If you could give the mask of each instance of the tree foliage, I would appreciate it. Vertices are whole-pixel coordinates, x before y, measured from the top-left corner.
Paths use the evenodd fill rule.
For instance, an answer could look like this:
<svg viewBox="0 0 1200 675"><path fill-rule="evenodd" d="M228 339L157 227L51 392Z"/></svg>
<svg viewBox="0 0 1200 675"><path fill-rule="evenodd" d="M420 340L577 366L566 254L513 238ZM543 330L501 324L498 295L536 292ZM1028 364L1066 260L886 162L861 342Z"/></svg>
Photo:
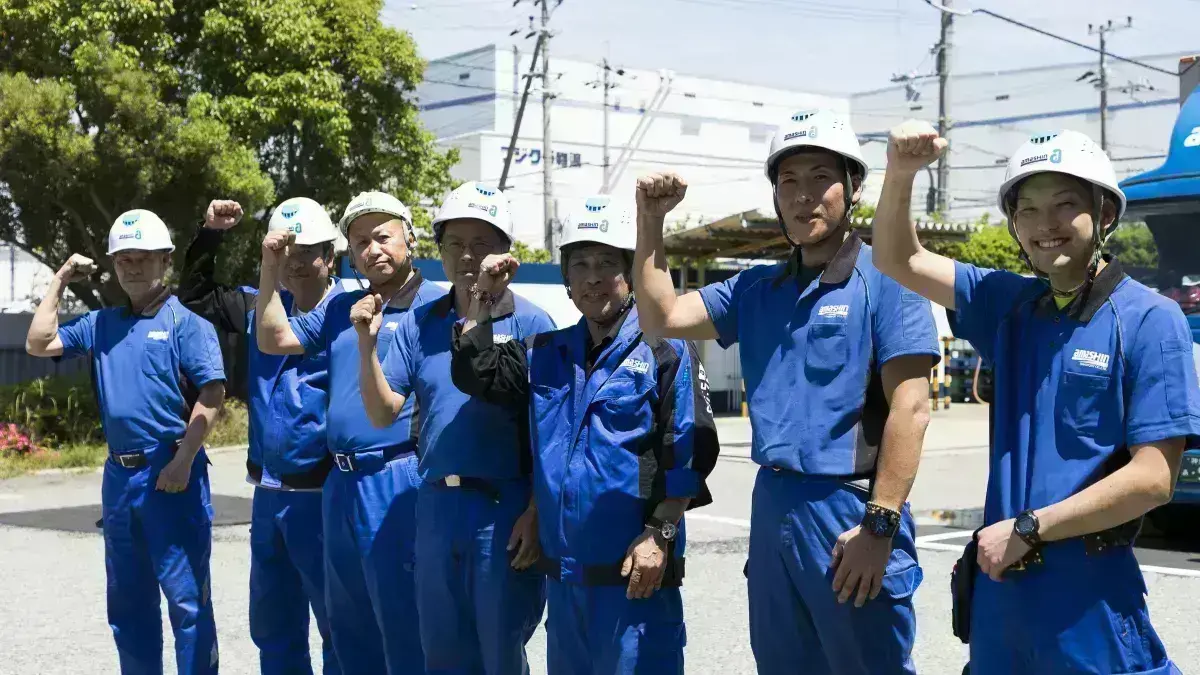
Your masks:
<svg viewBox="0 0 1200 675"><path fill-rule="evenodd" d="M1140 267L1154 268L1158 267L1158 254L1157 247L1152 234L1146 224L1141 222L1122 224L1108 239L1105 246L1105 250L1117 256L1124 265Z"/></svg>
<svg viewBox="0 0 1200 675"><path fill-rule="evenodd" d="M455 154L439 152L419 122L412 95L425 67L408 35L380 23L381 0L199 0L14 0L0 5L0 236L56 269L74 251L96 259L102 272L71 289L92 308L121 298L105 254L107 230L118 214L130 208L150 208L170 224L180 256L209 199L220 197L239 199L250 213L263 213L279 198L308 195L335 211L360 190L385 189L408 203L446 191ZM229 281L244 279L254 267L262 227L235 230L231 257L222 268Z"/></svg>
<svg viewBox="0 0 1200 675"><path fill-rule="evenodd" d="M966 241L931 241L925 243L926 247L949 258L983 267L1006 270L1023 274L1029 270L1020 259L1018 245L1009 233L1006 224L996 225L988 225L986 215L977 224L981 227L969 236Z"/></svg>

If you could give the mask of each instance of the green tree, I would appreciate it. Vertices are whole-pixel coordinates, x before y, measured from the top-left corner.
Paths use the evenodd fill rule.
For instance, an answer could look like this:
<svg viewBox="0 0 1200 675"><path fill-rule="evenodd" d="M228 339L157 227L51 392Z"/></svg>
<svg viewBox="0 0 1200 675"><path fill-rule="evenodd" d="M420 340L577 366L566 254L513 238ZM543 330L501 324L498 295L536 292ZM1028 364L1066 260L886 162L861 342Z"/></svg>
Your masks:
<svg viewBox="0 0 1200 675"><path fill-rule="evenodd" d="M120 299L104 250L108 228L119 213L135 206L156 211L173 228L180 256L209 198L238 198L251 214L262 214L279 198L304 195L323 201L334 213L361 189L386 189L408 203L445 191L456 154L436 151L432 136L421 128L412 93L424 70L409 35L381 25L381 0L240 0L168 2L164 0L14 0L0 5L0 236L56 269L72 251L95 257L102 271L72 289L91 308ZM223 272L228 281L247 279L256 262L262 226L237 228Z"/></svg>
<svg viewBox="0 0 1200 675"><path fill-rule="evenodd" d="M1158 266L1158 254L1157 247L1152 234L1146 224L1141 222L1123 224L1110 236L1105 245L1105 250L1117 256L1123 264L1133 266L1154 268Z"/></svg>
<svg viewBox="0 0 1200 675"><path fill-rule="evenodd" d="M1018 246L1009 233L1006 225L987 225L986 214L978 223L982 227L962 242L930 242L925 245L936 252L959 261L985 267L1023 273L1028 270L1020 258Z"/></svg>

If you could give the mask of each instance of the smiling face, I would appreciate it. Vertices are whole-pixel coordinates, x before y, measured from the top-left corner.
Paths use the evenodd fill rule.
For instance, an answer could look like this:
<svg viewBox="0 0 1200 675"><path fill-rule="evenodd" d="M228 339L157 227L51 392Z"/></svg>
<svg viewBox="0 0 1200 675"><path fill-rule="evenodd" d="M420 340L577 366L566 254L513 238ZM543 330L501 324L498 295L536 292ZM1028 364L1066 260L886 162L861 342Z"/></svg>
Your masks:
<svg viewBox="0 0 1200 675"><path fill-rule="evenodd" d="M776 190L780 214L790 239L801 246L824 240L845 222L846 213L844 160L837 154L821 150L811 150L787 156L780 162L776 179ZM857 199L861 188L861 181L855 178L853 199Z"/></svg>
<svg viewBox="0 0 1200 675"><path fill-rule="evenodd" d="M162 289L163 282L170 259L170 253L165 251L123 250L113 255L113 262L119 284L129 297L135 304Z"/></svg>
<svg viewBox="0 0 1200 675"><path fill-rule="evenodd" d="M357 218L349 225L347 237L356 268L374 286L384 284L401 274L406 276L411 266L407 226L403 221L389 214L369 213Z"/></svg>
<svg viewBox="0 0 1200 675"><path fill-rule="evenodd" d="M1090 189L1073 177L1056 173L1043 173L1034 175L1020 184L1015 205L1012 209L1012 224L1019 243L1037 270L1049 274L1086 272L1091 263L1094 247L1093 197ZM1106 199L1101 217L1104 224L1109 224L1115 219L1115 203Z"/></svg>
<svg viewBox="0 0 1200 675"><path fill-rule="evenodd" d="M458 288L468 288L476 282L481 262L488 255L506 252L509 247L507 242L491 224L480 220L464 218L447 221L443 227L440 248L443 266L446 276Z"/></svg>
<svg viewBox="0 0 1200 675"><path fill-rule="evenodd" d="M334 259L333 250L333 242L308 245L292 245L285 264L284 287L295 295L314 288L324 288L332 271Z"/></svg>
<svg viewBox="0 0 1200 675"><path fill-rule="evenodd" d="M623 309L625 299L631 291L630 271L626 255L620 249L602 244L584 244L571 249L568 253L566 263L566 276L571 298L577 308L588 319L599 324L607 324Z"/></svg>

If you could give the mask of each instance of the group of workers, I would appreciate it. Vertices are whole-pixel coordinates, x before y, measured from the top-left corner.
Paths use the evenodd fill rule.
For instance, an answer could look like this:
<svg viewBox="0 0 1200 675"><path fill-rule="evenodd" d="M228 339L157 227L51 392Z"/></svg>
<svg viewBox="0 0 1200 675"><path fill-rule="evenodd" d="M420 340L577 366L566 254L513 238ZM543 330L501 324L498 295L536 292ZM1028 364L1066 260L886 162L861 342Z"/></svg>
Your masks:
<svg viewBox="0 0 1200 675"><path fill-rule="evenodd" d="M928 377L940 354L930 300L947 308L956 330L995 370L995 424L970 630L971 674L1177 673L1148 619L1143 579L1130 544L1144 513L1169 500L1184 449L1200 446L1200 395L1186 322L1179 308L1127 276L1102 249L1126 206L1107 155L1086 136L1069 130L1034 137L1013 155L998 199L1032 275L984 270L923 249L909 214L914 175L945 152L946 142L922 121L894 128L870 247L849 222L869 169L846 117L824 109L794 114L778 128L765 165L782 234L794 249L785 263L753 267L695 292L676 294L663 244L664 217L686 196L686 182L671 172L638 179L635 210L603 195L579 203L562 223L562 280L582 319L558 330L545 312L508 289L519 266L506 196L487 184L468 182L447 195L431 223L450 291L425 280L412 264L416 241L410 209L388 193L366 192L351 201L336 227L322 206L305 197L285 200L271 214L257 289L224 287L213 280L223 232L242 220L238 203L214 200L187 254L177 297L163 284L173 246L167 226L148 210L123 213L108 237L111 268L130 301L57 325L64 286L96 271L95 262L76 254L59 271L30 328L27 347L35 356L89 356L111 455L104 468L103 499L109 618L124 675L163 672L158 588L167 598L179 674L217 673L218 655L210 592L211 506L203 442L228 387L250 401L248 480L255 485L251 526L250 627L264 673L311 673L309 609L324 643L324 674L528 673L526 646L545 612L550 675L684 672L685 511L713 501L706 482L719 454L707 383L693 340L739 345L757 473L746 569L751 643L759 673L914 674L915 594L922 581L909 498L929 420ZM218 331L238 342L233 378L224 374ZM357 279L337 280L334 261L344 239Z"/></svg>

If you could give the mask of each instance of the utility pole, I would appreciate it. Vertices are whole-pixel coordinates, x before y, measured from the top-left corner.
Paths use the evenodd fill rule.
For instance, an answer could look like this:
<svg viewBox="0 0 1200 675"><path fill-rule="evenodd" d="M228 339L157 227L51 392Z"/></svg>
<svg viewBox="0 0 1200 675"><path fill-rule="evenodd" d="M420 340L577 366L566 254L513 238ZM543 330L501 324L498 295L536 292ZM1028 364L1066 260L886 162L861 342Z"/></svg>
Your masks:
<svg viewBox="0 0 1200 675"><path fill-rule="evenodd" d="M602 62L603 76L603 165L603 185L607 185L609 178L610 157L609 156L609 92L612 87L610 74L611 69L606 57Z"/></svg>
<svg viewBox="0 0 1200 675"><path fill-rule="evenodd" d="M545 42L544 36L539 34L533 53L529 73L526 77L524 88L515 117L512 134L509 142L504 165L499 183L499 188L502 192L507 189L507 180L526 105L530 92L531 83L535 76L539 54Z"/></svg>
<svg viewBox="0 0 1200 675"><path fill-rule="evenodd" d="M1132 27L1132 17L1127 17L1126 25L1114 24L1110 19L1107 23L1096 26L1089 24L1088 29L1089 35L1099 35L1099 81L1098 86L1100 93L1100 147L1107 152L1108 147L1107 134L1108 96L1107 47L1107 34Z"/></svg>
<svg viewBox="0 0 1200 675"><path fill-rule="evenodd" d="M543 148L542 152L544 205L545 246L553 262L557 263L559 259L556 242L556 226L553 191L553 170L555 159L552 146L551 113L552 100L549 53L549 43L551 36L549 25L550 16L549 7L549 0L534 0L541 3L542 80L543 88L542 108L543 118Z"/></svg>
<svg viewBox="0 0 1200 675"><path fill-rule="evenodd" d="M941 137L949 141L951 127L950 118L950 77L954 14L948 11L941 14L941 27L940 42L938 46L937 71L939 82L939 103L938 132ZM948 213L950 173L948 153L943 153L937 163L937 212L944 217ZM943 0L943 4L948 7L952 5L952 0Z"/></svg>

